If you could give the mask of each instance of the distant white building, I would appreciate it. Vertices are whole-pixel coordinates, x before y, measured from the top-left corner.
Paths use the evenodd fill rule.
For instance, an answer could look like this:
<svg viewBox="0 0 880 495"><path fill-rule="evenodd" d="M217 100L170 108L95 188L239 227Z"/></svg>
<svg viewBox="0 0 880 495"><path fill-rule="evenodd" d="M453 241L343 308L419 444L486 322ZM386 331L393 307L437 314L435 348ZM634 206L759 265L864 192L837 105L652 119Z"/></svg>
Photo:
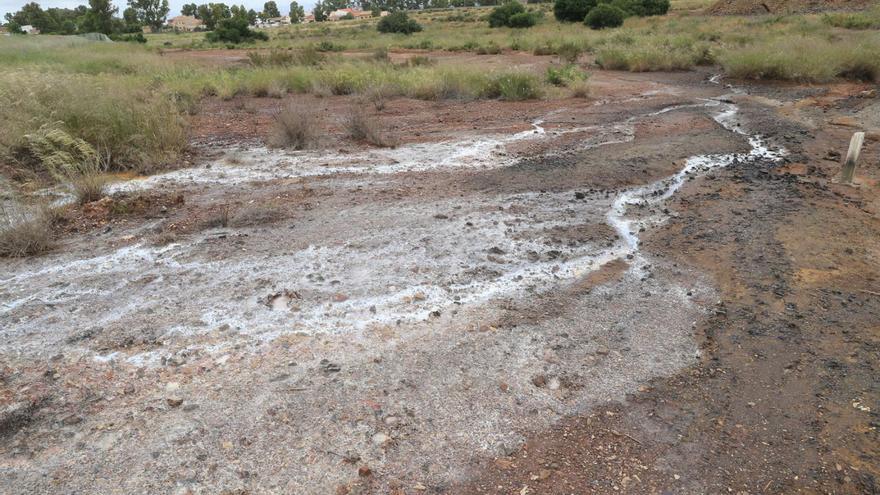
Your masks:
<svg viewBox="0 0 880 495"><path fill-rule="evenodd" d="M263 19L258 19L255 25L258 27L277 27L291 24L291 18L288 16L284 16L280 17L271 18Z"/></svg>
<svg viewBox="0 0 880 495"><path fill-rule="evenodd" d="M25 25L21 26L21 31L26 34L31 34L35 35L40 33L39 29L38 29L31 25Z"/></svg>

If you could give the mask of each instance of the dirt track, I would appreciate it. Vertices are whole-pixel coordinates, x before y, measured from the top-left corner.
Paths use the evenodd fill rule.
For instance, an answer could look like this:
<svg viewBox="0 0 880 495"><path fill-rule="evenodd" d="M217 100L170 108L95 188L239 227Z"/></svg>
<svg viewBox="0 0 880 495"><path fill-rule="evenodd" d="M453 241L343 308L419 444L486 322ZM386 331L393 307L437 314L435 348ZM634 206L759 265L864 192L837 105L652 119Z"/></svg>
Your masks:
<svg viewBox="0 0 880 495"><path fill-rule="evenodd" d="M393 151L345 143L338 120L353 102L343 97L310 101L327 108L325 151L287 154L259 147L278 101L265 99L210 103L196 118L195 141L204 152L196 168L116 185L139 203L118 198L78 213L65 249L45 257L0 265L3 369L0 469L13 493L99 492L400 493L707 493L876 492L877 460L878 257L877 137L870 133L857 188L830 182L853 128L877 129L878 103L863 87L848 85L831 88L752 87L742 94L697 74L639 75L599 72L593 99L520 103L433 103L393 100L379 116L405 143ZM730 156L724 167L695 169L678 190L662 180L684 168L689 158ZM614 214L620 194L654 182L659 186ZM786 155L748 157L750 135ZM629 245L615 218L627 221L640 248Z"/></svg>

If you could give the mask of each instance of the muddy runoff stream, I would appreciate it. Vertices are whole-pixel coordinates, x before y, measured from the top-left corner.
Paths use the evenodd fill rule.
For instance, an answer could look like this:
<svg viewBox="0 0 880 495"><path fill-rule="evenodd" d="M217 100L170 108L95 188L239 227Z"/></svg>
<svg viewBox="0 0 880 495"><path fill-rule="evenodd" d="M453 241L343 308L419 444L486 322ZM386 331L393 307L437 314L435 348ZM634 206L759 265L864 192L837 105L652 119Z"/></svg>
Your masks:
<svg viewBox="0 0 880 495"><path fill-rule="evenodd" d="M483 136L355 154L283 153L262 149L238 151L235 166L219 162L206 169L182 170L116 185L116 190L202 186L240 192L259 188L259 181L313 176L326 188L394 184L396 173L440 169L485 169L516 164L504 146L516 141L546 140L569 133L583 133L582 150L634 140L638 120L684 109L706 109L722 127L749 140L747 153L693 156L672 177L616 193L533 192L504 195L473 193L441 198L317 205L292 221L267 226L212 229L163 247L136 244L96 254L86 247L0 267L0 351L19 362L53 359L62 366L110 369L134 391L124 402L110 400L71 435L47 431L44 444L62 447L39 454L31 467L17 470L18 480L39 491L42 471L69 464L63 454L67 442L78 441L80 473L68 488L102 489L85 481L92 479L129 492L155 485L155 471L183 474L166 477L159 485L200 492L253 487L300 493L324 493L352 479L341 459L356 459L382 474L382 483L417 483L438 487L465 475L473 457L507 454L518 446L524 435L603 401L618 400L651 378L674 373L697 359L692 329L717 298L702 275L668 265L639 249L639 233L663 223L670 214L663 204L692 177L740 161L771 163L783 154L739 129L736 106L723 98L673 106L609 125L547 131L538 120L531 130L509 136ZM226 457L232 449L236 460L205 468L181 468L177 459ZM169 382L167 367L201 370ZM168 394L181 398L191 409L165 405ZM216 447L246 437L248 448ZM89 423L122 425L110 430L88 429ZM603 272L609 275L592 285L584 281ZM259 473L257 480L240 476L242 470Z"/></svg>

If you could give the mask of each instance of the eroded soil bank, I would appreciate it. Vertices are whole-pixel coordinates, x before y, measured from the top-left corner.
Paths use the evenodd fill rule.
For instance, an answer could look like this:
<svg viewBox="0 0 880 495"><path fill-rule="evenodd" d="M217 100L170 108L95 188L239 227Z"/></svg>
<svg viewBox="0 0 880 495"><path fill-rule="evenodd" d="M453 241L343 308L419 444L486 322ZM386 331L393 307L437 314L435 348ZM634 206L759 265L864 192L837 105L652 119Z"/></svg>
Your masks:
<svg viewBox="0 0 880 495"><path fill-rule="evenodd" d="M869 137L857 189L831 182L852 127L877 128L878 102L864 87L803 88L727 87L698 74L640 75L601 72L592 99L521 103L389 101L377 117L403 141L397 149L372 148L345 140L340 127L352 99L301 97L325 109L323 150L286 153L261 146L279 100L210 101L196 118L194 167L114 184L115 198L78 210L63 248L46 256L0 264L2 395L0 469L12 493L580 493L864 491L875 490L878 309L877 140Z"/></svg>

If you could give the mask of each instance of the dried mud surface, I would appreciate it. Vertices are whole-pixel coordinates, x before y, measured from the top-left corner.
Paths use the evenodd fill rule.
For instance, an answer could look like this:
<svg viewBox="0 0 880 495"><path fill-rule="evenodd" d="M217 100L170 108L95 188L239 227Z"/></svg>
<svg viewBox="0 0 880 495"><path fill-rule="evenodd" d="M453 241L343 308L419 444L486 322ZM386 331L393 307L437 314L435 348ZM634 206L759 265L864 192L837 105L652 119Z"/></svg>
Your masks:
<svg viewBox="0 0 880 495"><path fill-rule="evenodd" d="M864 86L733 88L707 82L702 74L629 74L598 72L592 99L517 103L392 101L374 114L403 144L392 150L347 141L341 122L354 99L297 97L322 109L323 148L302 153L267 149L262 143L283 100L210 101L194 118L194 144L200 155L189 168L116 183L112 197L71 212L63 248L40 258L0 262L0 474L9 493L871 493L877 490L877 346L880 327L877 100ZM843 148L856 127L870 131L856 188L833 183ZM668 179L691 165L679 182Z"/></svg>

